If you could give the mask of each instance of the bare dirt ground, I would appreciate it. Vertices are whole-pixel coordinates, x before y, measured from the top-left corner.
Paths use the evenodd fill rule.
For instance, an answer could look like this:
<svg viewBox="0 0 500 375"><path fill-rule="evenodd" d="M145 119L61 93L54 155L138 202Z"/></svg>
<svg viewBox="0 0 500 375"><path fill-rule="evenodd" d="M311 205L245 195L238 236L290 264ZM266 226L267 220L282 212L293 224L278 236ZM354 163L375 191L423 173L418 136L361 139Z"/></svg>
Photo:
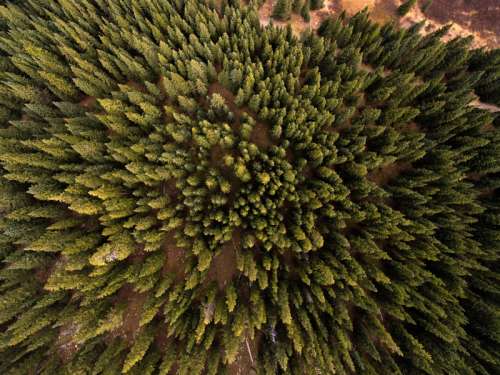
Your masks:
<svg viewBox="0 0 500 375"><path fill-rule="evenodd" d="M382 22L397 21L404 27L408 27L425 19L427 23L424 32L429 33L451 22L453 26L444 40L449 40L459 36L474 35L473 47L500 48L500 0L434 0L431 6L423 13L420 8L427 0L419 0L418 4L405 17L399 18L396 11L402 1L398 0L326 0L323 9L310 12L312 20L308 23L299 15L293 14L289 21L280 21L272 19L272 11L275 0L266 0L259 12L261 22L264 26L272 22L276 26L285 26L290 23L294 32L298 35L309 27L313 29L317 28L325 18L332 14L337 14L344 10L351 15L362 10L366 7L370 10L371 17L375 22Z"/></svg>
<svg viewBox="0 0 500 375"><path fill-rule="evenodd" d="M228 366L228 371L229 375L256 375L257 373L254 368L256 364L255 361L257 354L257 350L261 336L259 333L256 333L253 339L247 336L241 345L238 353L235 362Z"/></svg>
<svg viewBox="0 0 500 375"><path fill-rule="evenodd" d="M425 14L428 18L437 22L444 23L453 22L462 28L471 33L480 39L480 43L488 47L495 48L500 47L500 0L434 0L432 5L428 9Z"/></svg>
<svg viewBox="0 0 500 375"><path fill-rule="evenodd" d="M236 256L237 249L241 247L241 235L240 230L234 230L232 239L223 245L220 252L213 260L207 276L207 281L216 281L220 290L224 290L227 285L234 277L237 273Z"/></svg>
<svg viewBox="0 0 500 375"><path fill-rule="evenodd" d="M184 260L185 250L177 246L176 240L173 232L169 232L166 237L164 243L164 247L166 254L166 261L163 270L163 274L168 275L173 275L178 282L184 278Z"/></svg>
<svg viewBox="0 0 500 375"><path fill-rule="evenodd" d="M386 185L391 181L398 177L401 174L411 169L411 164L403 162L395 162L382 166L372 172L366 177L371 181L378 185L378 186L382 187Z"/></svg>
<svg viewBox="0 0 500 375"><path fill-rule="evenodd" d="M471 35L475 38L471 46L474 48L484 47L489 48L496 48L500 47L500 22L498 22L500 15L500 1L496 0L434 0L431 6L426 11L424 15L419 6L413 7L409 13L404 17L400 19L400 24L404 27L410 26L425 19L427 21L424 30L425 33L429 33L451 22L452 26L448 34L442 39L449 40L458 37L465 37Z"/></svg>
<svg viewBox="0 0 500 375"><path fill-rule="evenodd" d="M366 7L372 12L376 4L377 0L333 0L333 8L336 12L340 12L344 10L351 15L363 10Z"/></svg>
<svg viewBox="0 0 500 375"><path fill-rule="evenodd" d="M408 27L425 19L427 23L424 32L429 33L451 22L453 26L444 40L449 40L459 36L463 37L470 35L474 36L473 47L479 47L496 48L500 47L500 0L434 0L431 6L423 13L420 8L428 0L419 0L417 5L404 17L399 20L401 26ZM377 22L398 21L397 9L402 2L401 0L334 0L331 8L338 12L344 10L351 15L367 7L370 11L372 19Z"/></svg>

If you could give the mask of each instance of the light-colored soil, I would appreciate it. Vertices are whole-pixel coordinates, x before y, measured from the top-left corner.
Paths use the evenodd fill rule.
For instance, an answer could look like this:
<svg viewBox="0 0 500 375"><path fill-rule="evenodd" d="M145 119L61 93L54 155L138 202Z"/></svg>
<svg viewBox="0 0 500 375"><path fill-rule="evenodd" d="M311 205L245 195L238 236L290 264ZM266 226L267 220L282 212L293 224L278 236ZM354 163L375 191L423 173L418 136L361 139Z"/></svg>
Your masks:
<svg viewBox="0 0 500 375"><path fill-rule="evenodd" d="M397 18L396 16L397 6L393 0L376 0L372 10L371 8L371 18L375 21L380 23L384 23L389 22Z"/></svg>
<svg viewBox="0 0 500 375"><path fill-rule="evenodd" d="M408 27L425 19L427 21L423 33L430 33L451 22L452 26L444 40L450 40L456 37L474 36L473 47L479 47L496 48L500 47L500 0L434 0L424 15L420 8L425 0L419 0L417 6L413 7L405 17L400 18L397 14L397 9L403 0L326 0L325 5L322 9L310 12L311 19L309 23L304 21L300 15L293 14L290 20L286 21L275 20L271 18L273 6L276 0L267 0L259 10L259 17L262 25L265 26L272 22L276 26L284 27L290 23L295 34L299 34L308 28L316 29L326 17L332 14L339 13L344 10L351 15L362 10L366 7L370 10L370 17L375 21L381 23L392 21L399 22L401 26Z"/></svg>
<svg viewBox="0 0 500 375"><path fill-rule="evenodd" d="M363 10L366 6L370 11L374 8L376 1L374 0L338 0L340 7L344 10L349 14L354 14L358 12Z"/></svg>
<svg viewBox="0 0 500 375"><path fill-rule="evenodd" d="M479 100L477 99L473 101L469 104L477 108L483 109L494 113L496 112L500 112L500 107L495 105L482 102Z"/></svg>

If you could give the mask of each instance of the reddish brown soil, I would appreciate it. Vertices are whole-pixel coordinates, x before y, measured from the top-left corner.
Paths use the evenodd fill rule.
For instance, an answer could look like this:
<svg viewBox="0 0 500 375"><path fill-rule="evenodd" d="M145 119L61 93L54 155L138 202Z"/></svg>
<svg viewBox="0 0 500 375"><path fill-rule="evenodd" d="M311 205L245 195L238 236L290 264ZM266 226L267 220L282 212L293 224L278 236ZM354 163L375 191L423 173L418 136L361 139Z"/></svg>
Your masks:
<svg viewBox="0 0 500 375"><path fill-rule="evenodd" d="M367 178L379 186L385 186L389 181L393 180L402 173L410 169L411 169L411 164L402 162L396 162L381 167L373 171L368 174Z"/></svg>
<svg viewBox="0 0 500 375"><path fill-rule="evenodd" d="M35 272L34 276L41 284L45 284L55 268L58 261L54 261L52 264L45 266L47 267L38 268Z"/></svg>
<svg viewBox="0 0 500 375"><path fill-rule="evenodd" d="M161 184L161 190L163 194L167 194L169 197L174 198L179 194L179 190L176 186L176 181L173 179L169 179L171 180L165 181Z"/></svg>
<svg viewBox="0 0 500 375"><path fill-rule="evenodd" d="M72 340L79 330L79 326L71 323L65 325L60 328L59 334L56 346L57 348L57 352L63 363L68 362L78 350L79 350L80 346Z"/></svg>
<svg viewBox="0 0 500 375"><path fill-rule="evenodd" d="M268 149L273 143L270 136L269 131L269 127L261 122L257 122L253 128L252 133L250 137L250 141L255 144L261 149Z"/></svg>
<svg viewBox="0 0 500 375"><path fill-rule="evenodd" d="M216 281L220 290L222 290L226 287L227 283L233 279L237 272L236 257L236 253L241 246L241 232L239 229L235 229L231 240L225 243L222 247L220 252L213 260L210 266L207 277L207 282Z"/></svg>
<svg viewBox="0 0 500 375"><path fill-rule="evenodd" d="M163 247L167 255L167 258L163 270L163 274L175 275L176 280L182 280L184 277L184 260L185 250L177 246L175 238L173 232L169 232L166 237Z"/></svg>
<svg viewBox="0 0 500 375"><path fill-rule="evenodd" d="M462 26L475 33L478 33L487 40L487 45L491 47L500 47L500 0L434 0L432 4L424 14L428 17L443 24L454 22Z"/></svg>
<svg viewBox="0 0 500 375"><path fill-rule="evenodd" d="M146 92L147 90L145 86L143 84L130 80L125 83L125 85L129 86L137 90L138 91L142 92Z"/></svg>
<svg viewBox="0 0 500 375"><path fill-rule="evenodd" d="M239 119L243 111L236 105L235 101L235 97L231 91L222 85L218 82L213 82L215 83L210 84L208 88L208 96L211 96L216 93L222 96L225 100L225 102L230 111L234 114L236 119Z"/></svg>
<svg viewBox="0 0 500 375"><path fill-rule="evenodd" d="M235 362L228 366L228 373L231 375L253 375L258 373L254 369L255 365L255 361L257 356L259 343L260 342L261 334L258 332L252 340L248 335L242 343L236 358Z"/></svg>
<svg viewBox="0 0 500 375"><path fill-rule="evenodd" d="M417 132L421 131L420 128L420 127L417 123L413 122L404 125L400 130L404 132Z"/></svg>
<svg viewBox="0 0 500 375"><path fill-rule="evenodd" d="M96 102L96 98L91 96L85 96L79 103L79 105L85 108L93 108Z"/></svg>
<svg viewBox="0 0 500 375"><path fill-rule="evenodd" d="M135 292L131 285L126 285L118 292L117 301L127 301L126 308L123 314L123 323L121 327L115 331L111 333L111 337L121 336L128 342L131 344L139 331L139 325L142 312L142 308L147 296L148 295Z"/></svg>

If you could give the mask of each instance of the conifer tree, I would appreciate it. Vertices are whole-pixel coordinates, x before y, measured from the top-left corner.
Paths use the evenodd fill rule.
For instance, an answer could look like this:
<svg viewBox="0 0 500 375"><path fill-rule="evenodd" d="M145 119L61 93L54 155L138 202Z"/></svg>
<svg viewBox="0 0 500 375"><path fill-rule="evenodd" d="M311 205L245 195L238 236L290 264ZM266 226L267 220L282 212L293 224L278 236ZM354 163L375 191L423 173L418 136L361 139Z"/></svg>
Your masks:
<svg viewBox="0 0 500 375"><path fill-rule="evenodd" d="M276 4L274 5L273 10L272 16L277 19L282 20L287 20L290 18L292 9L292 5L291 0L277 0Z"/></svg>
<svg viewBox="0 0 500 375"><path fill-rule="evenodd" d="M399 6L397 11L400 16L405 16L411 9L411 8L415 6L417 2L417 0L406 0L404 3Z"/></svg>
<svg viewBox="0 0 500 375"><path fill-rule="evenodd" d="M317 10L323 8L324 4L324 0L310 0L310 9L313 10Z"/></svg>
<svg viewBox="0 0 500 375"><path fill-rule="evenodd" d="M304 3L304 1L302 0L293 0L292 7L292 11L295 13L300 13L303 7Z"/></svg>
<svg viewBox="0 0 500 375"><path fill-rule="evenodd" d="M309 0L305 0L303 5L301 9L300 13L303 19L307 22L311 21L310 20L310 2Z"/></svg>

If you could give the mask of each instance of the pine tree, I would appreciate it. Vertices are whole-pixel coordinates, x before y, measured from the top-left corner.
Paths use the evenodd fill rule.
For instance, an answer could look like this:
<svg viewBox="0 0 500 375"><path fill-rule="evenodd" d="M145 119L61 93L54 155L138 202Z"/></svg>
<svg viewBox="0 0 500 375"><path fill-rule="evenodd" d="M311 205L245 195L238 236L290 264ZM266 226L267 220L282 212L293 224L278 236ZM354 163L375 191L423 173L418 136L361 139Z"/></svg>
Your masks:
<svg viewBox="0 0 500 375"><path fill-rule="evenodd" d="M307 22L311 21L310 20L310 0L306 0L304 3L304 4L301 9L300 13L303 19Z"/></svg>
<svg viewBox="0 0 500 375"><path fill-rule="evenodd" d="M290 18L292 9L292 5L291 0L277 0L276 4L274 5L273 10L272 17L281 20L287 20Z"/></svg>
<svg viewBox="0 0 500 375"><path fill-rule="evenodd" d="M412 7L416 5L417 1L418 0L406 0L398 9L398 13L400 16L404 16L410 11Z"/></svg>
<svg viewBox="0 0 500 375"><path fill-rule="evenodd" d="M320 9L324 7L324 0L310 0L310 9L312 10L316 10Z"/></svg>
<svg viewBox="0 0 500 375"><path fill-rule="evenodd" d="M293 0L292 7L292 11L295 13L300 13L304 5L304 4L303 0Z"/></svg>
<svg viewBox="0 0 500 375"><path fill-rule="evenodd" d="M154 338L154 327L150 326L144 329L139 335L136 339L127 356L123 365L122 373L128 373L132 367L142 360L146 352L150 346Z"/></svg>

